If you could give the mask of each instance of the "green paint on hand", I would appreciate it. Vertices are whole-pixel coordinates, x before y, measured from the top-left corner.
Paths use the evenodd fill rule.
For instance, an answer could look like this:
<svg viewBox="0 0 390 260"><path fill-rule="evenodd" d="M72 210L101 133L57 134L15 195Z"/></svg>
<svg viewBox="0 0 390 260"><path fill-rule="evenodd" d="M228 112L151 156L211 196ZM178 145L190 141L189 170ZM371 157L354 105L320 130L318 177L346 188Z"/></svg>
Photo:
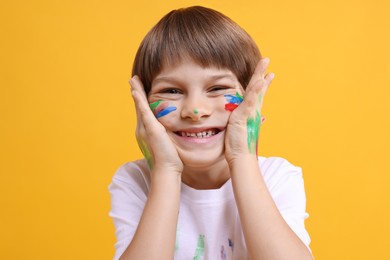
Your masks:
<svg viewBox="0 0 390 260"><path fill-rule="evenodd" d="M194 114L196 114L196 115L200 112L196 109L193 110Z"/></svg>
<svg viewBox="0 0 390 260"><path fill-rule="evenodd" d="M258 107L257 108L259 112L260 108L260 107L262 103L262 99L263 97L261 92L258 97L258 104L257 102Z"/></svg>
<svg viewBox="0 0 390 260"><path fill-rule="evenodd" d="M251 118L251 117L247 119L247 128L248 144L248 148L251 154L257 154L257 145L259 133L259 131L261 124L261 116L259 112L257 110L255 118Z"/></svg>
<svg viewBox="0 0 390 260"><path fill-rule="evenodd" d="M241 98L243 101L243 96L241 95L237 92L236 93L236 97Z"/></svg>
<svg viewBox="0 0 390 260"><path fill-rule="evenodd" d="M195 256L194 254L193 260L199 260L203 258L204 252L205 243L204 240L205 236L203 235L199 235L199 236L196 249L195 252Z"/></svg>
<svg viewBox="0 0 390 260"><path fill-rule="evenodd" d="M137 137L137 141L140 149L144 156L146 160L150 170L152 169L153 164L153 160L151 152L149 150L145 141Z"/></svg>
<svg viewBox="0 0 390 260"><path fill-rule="evenodd" d="M158 101L151 103L149 105L152 110L155 110L158 105L162 102L162 100L158 100Z"/></svg>

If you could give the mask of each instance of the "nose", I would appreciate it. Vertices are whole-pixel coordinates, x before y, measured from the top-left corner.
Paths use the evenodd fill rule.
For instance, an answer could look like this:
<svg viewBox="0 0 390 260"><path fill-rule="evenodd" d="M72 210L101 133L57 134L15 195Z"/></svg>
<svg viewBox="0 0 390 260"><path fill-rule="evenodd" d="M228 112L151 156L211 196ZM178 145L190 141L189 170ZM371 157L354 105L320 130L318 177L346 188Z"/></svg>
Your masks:
<svg viewBox="0 0 390 260"><path fill-rule="evenodd" d="M208 101L204 98L199 97L195 98L187 98L187 99L183 101L181 111L181 117L184 119L188 119L192 121L199 121L210 116L212 112L210 101L206 102Z"/></svg>

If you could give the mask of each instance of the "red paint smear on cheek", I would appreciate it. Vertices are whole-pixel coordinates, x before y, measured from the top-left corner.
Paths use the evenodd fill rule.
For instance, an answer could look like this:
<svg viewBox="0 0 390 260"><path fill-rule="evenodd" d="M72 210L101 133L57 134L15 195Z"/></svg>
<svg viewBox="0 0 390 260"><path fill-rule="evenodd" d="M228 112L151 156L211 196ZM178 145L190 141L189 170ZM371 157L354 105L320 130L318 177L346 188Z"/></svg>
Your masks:
<svg viewBox="0 0 390 260"><path fill-rule="evenodd" d="M154 114L157 114L168 107L169 105L169 103L167 102L161 102L156 108L154 112L156 113Z"/></svg>
<svg viewBox="0 0 390 260"><path fill-rule="evenodd" d="M225 105L225 110L232 112L234 110L239 106L236 104L228 103L226 104Z"/></svg>

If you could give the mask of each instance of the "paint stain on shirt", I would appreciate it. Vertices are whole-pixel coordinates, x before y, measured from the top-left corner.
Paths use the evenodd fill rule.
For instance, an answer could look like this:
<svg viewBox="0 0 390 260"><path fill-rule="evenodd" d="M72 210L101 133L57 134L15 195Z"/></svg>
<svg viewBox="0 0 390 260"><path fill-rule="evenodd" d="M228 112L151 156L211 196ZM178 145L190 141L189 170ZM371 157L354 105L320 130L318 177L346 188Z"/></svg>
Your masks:
<svg viewBox="0 0 390 260"><path fill-rule="evenodd" d="M226 251L225 253L225 248L222 244L221 249L221 255L220 253L221 260L226 260L227 258Z"/></svg>
<svg viewBox="0 0 390 260"><path fill-rule="evenodd" d="M232 239L229 238L228 240L228 244L232 251L234 250L234 241L233 243Z"/></svg>
<svg viewBox="0 0 390 260"><path fill-rule="evenodd" d="M180 231L179 226L177 226L176 233L175 249L174 253L175 252L176 253L179 249L179 239Z"/></svg>
<svg viewBox="0 0 390 260"><path fill-rule="evenodd" d="M205 244L204 240L205 236L203 235L199 235L197 245L195 252L195 256L194 254L193 260L198 260L203 259Z"/></svg>

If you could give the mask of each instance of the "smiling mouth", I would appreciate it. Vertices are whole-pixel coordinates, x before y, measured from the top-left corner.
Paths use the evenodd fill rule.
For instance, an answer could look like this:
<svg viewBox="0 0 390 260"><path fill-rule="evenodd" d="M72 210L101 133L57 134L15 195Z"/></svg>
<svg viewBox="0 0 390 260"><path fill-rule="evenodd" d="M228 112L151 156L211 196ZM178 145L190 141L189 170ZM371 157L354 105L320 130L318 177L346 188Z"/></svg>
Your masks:
<svg viewBox="0 0 390 260"><path fill-rule="evenodd" d="M174 132L175 134L180 136L182 137L199 138L206 138L211 137L221 132L221 130L216 128L211 128L213 129L209 129L202 131L196 132L192 132L180 131Z"/></svg>

